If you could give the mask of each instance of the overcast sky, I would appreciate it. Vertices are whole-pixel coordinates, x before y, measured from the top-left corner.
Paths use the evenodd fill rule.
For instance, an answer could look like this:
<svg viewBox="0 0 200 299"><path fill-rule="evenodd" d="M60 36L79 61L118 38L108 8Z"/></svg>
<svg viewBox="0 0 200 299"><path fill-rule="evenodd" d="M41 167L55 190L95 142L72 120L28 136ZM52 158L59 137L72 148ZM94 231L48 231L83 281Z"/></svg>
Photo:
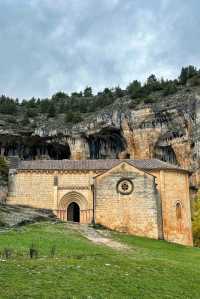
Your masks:
<svg viewBox="0 0 200 299"><path fill-rule="evenodd" d="M0 0L0 94L5 94L15 97L23 98L38 97L47 97L60 90L67 92L82 90L88 85L93 87L95 92L107 87L119 86L124 87L134 79L144 80L149 74L154 73L158 76L172 78L177 76L182 66L190 64L200 67L200 0L194 0L50 0Z"/></svg>

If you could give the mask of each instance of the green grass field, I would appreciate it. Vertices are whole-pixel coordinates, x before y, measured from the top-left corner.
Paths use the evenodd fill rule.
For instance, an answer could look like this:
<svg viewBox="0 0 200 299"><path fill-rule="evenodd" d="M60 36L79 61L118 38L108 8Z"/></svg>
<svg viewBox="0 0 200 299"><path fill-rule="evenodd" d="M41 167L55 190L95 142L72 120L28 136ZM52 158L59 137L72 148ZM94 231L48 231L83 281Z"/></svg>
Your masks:
<svg viewBox="0 0 200 299"><path fill-rule="evenodd" d="M65 224L41 223L26 226L0 234L0 251L3 252L5 248L12 249L12 254L9 259L1 258L0 265L0 299L31 298L149 298L200 298L200 249L190 248L159 241L113 233L114 238L129 245L132 249L121 252L103 246L95 245L80 235L79 232L67 229ZM33 242L39 253L38 258L30 259L28 252ZM56 249L53 257L51 252L56 244Z"/></svg>

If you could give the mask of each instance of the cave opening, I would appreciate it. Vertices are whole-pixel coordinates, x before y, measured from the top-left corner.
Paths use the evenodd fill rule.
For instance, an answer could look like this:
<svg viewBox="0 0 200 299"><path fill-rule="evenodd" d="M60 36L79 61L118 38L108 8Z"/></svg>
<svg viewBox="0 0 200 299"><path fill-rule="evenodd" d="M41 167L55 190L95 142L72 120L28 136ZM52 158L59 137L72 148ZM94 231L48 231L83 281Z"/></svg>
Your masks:
<svg viewBox="0 0 200 299"><path fill-rule="evenodd" d="M90 154L90 159L117 159L119 154L126 149L126 142L120 131L120 130L113 128L106 128L95 134L89 136L88 141L89 148Z"/></svg>
<svg viewBox="0 0 200 299"><path fill-rule="evenodd" d="M167 145L165 146L156 146L154 152L154 156L155 158L163 161L166 162L176 165L178 165L178 161L177 160L176 155L171 145Z"/></svg>
<svg viewBox="0 0 200 299"><path fill-rule="evenodd" d="M50 159L61 160L66 159L70 159L70 149L68 144L65 145L57 143L51 143L53 144L48 144L47 147L48 154L50 158Z"/></svg>
<svg viewBox="0 0 200 299"><path fill-rule="evenodd" d="M58 142L48 139L42 138L38 136L30 136L25 138L7 138L5 141L2 137L0 144L0 152L1 156L6 156L4 157L13 156L18 156L20 159L25 160L52 159L57 160L70 159L71 154L69 144L62 144Z"/></svg>

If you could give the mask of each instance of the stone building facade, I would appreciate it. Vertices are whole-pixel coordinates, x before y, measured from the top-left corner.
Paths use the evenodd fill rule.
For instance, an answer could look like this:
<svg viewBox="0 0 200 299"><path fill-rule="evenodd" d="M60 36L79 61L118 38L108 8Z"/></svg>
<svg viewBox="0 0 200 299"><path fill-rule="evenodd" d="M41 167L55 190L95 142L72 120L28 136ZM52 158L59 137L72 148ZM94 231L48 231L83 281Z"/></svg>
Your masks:
<svg viewBox="0 0 200 299"><path fill-rule="evenodd" d="M67 221L73 221L83 223L95 223L103 225L111 229L140 236L144 236L157 239L164 239L169 241L186 245L192 245L191 215L190 209L188 172L176 166L154 159L150 160L61 160L21 161L11 166L9 177L9 185L8 204L14 204L25 205L40 208L51 209L61 219Z"/></svg>

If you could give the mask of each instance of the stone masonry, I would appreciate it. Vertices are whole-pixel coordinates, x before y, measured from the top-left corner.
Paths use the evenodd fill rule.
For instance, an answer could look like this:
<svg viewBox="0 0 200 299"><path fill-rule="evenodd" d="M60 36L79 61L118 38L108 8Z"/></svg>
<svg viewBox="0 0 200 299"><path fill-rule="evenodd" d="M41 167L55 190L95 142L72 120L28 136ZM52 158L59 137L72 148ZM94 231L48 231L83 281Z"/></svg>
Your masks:
<svg viewBox="0 0 200 299"><path fill-rule="evenodd" d="M189 173L185 170L173 165L154 159L150 160L85 160L79 161L67 160L57 161L53 160L41 161L22 161L13 169L11 164L9 179L9 186L8 203L13 204L24 205L39 208L51 209L60 219L67 221L76 221L82 223L90 223L94 222L115 230L140 236L144 236L157 239L164 239L169 241L186 245L192 245L191 219L189 192Z"/></svg>

